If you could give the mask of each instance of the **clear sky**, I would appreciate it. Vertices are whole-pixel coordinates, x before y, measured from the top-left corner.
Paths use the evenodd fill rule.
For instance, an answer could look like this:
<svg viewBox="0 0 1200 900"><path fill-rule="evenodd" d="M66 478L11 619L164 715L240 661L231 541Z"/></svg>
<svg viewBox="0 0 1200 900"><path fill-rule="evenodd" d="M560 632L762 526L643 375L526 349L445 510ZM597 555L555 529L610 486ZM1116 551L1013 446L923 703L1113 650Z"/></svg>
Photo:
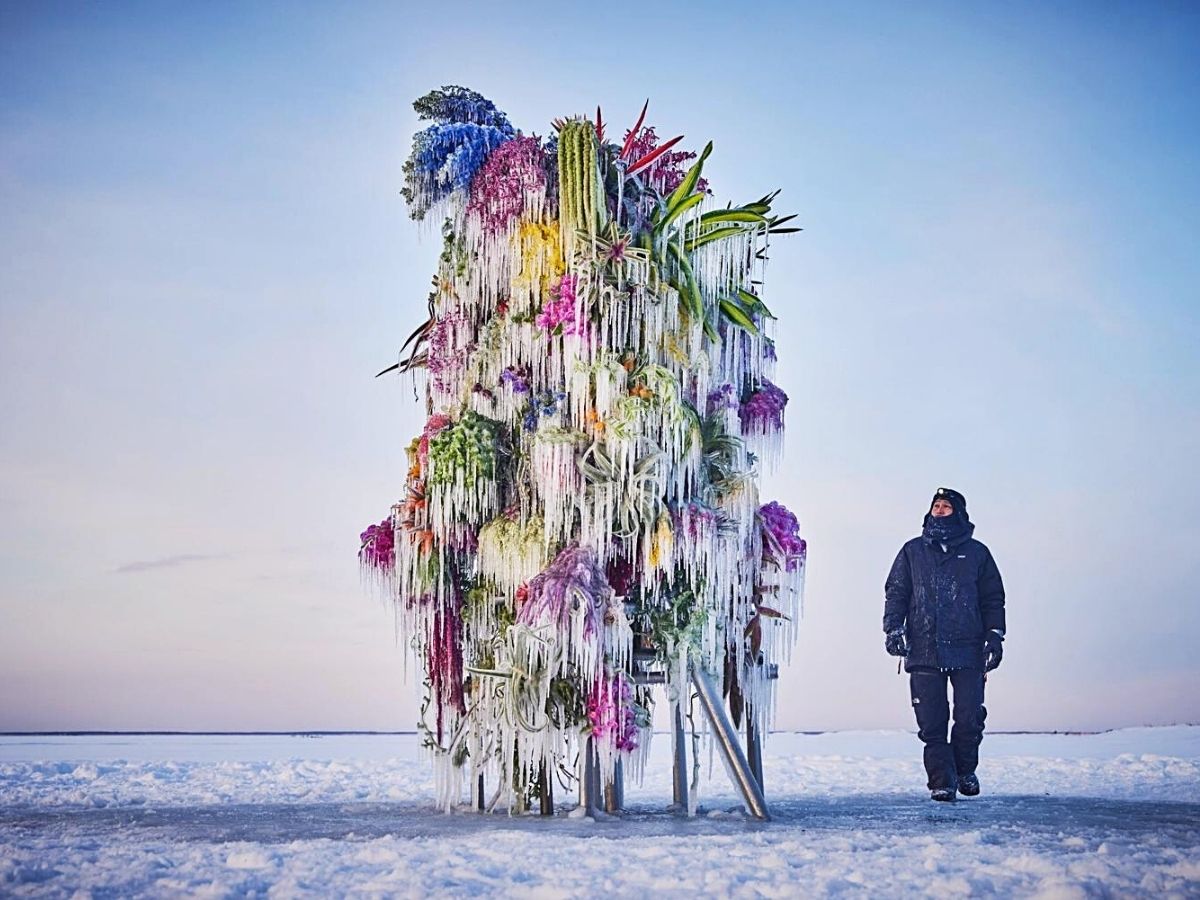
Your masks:
<svg viewBox="0 0 1200 900"><path fill-rule="evenodd" d="M780 316L780 384L790 395L787 463L763 490L798 511L811 548L808 593L794 663L784 671L777 724L785 728L912 727L905 684L881 646L882 582L899 544L914 534L939 483L964 492L980 538L992 548L1010 591L1005 663L988 684L991 727L1076 729L1200 720L1200 478L1200 252L1200 6L1184 3L614 3L597 4L4 3L0 8L0 729L392 729L412 726L417 692L387 610L359 589L357 533L384 516L404 481L403 445L420 427L419 406L398 381L373 380L420 320L439 245L409 220L398 192L415 119L410 101L442 83L466 84L490 97L523 129L544 134L552 117L603 108L612 129L630 126L647 96L658 133L716 145L705 171L720 199L743 202L780 186L779 209L798 212L806 231L776 243L764 298Z"/></svg>

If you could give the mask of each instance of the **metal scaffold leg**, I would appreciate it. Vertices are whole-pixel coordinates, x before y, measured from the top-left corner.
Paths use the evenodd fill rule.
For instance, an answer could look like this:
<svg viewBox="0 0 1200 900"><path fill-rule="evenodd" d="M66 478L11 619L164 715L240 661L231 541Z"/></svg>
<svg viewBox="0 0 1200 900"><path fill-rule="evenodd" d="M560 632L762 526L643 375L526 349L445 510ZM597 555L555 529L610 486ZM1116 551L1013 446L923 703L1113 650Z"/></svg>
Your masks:
<svg viewBox="0 0 1200 900"><path fill-rule="evenodd" d="M579 790L579 803L585 810L586 815L594 817L599 810L602 801L600 785L599 771L593 739L589 736L582 750L584 758L582 762Z"/></svg>
<svg viewBox="0 0 1200 900"><path fill-rule="evenodd" d="M605 811L611 814L619 812L624 804L623 766L622 761L618 759L615 765L613 780L604 786L604 803Z"/></svg>
<svg viewBox="0 0 1200 900"><path fill-rule="evenodd" d="M675 706L673 718L673 739L674 749L673 772L673 801L676 807L686 814L688 810L688 789L687 766L686 734L683 723L683 707L681 702Z"/></svg>
<svg viewBox="0 0 1200 900"><path fill-rule="evenodd" d="M762 820L769 820L769 816L760 783L752 773L739 741L737 733L724 708L721 696L706 673L696 664L691 669L691 678L699 696L705 713L711 724L728 769L744 799L748 810L753 817Z"/></svg>
<svg viewBox="0 0 1200 900"><path fill-rule="evenodd" d="M540 806L539 811L542 816L554 816L553 780L546 765L544 763L539 772L539 794Z"/></svg>
<svg viewBox="0 0 1200 900"><path fill-rule="evenodd" d="M762 745L761 735L755 724L754 710L748 703L745 707L747 754L749 766L751 772L758 784L760 790L765 796L765 786L763 778Z"/></svg>

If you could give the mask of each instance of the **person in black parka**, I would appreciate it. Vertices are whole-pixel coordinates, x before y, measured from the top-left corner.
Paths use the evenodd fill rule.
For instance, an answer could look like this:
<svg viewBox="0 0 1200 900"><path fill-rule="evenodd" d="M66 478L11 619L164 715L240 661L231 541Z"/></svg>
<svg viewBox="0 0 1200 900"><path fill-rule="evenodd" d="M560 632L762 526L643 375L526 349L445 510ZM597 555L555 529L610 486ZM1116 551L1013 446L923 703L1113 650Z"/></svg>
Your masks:
<svg viewBox="0 0 1200 900"><path fill-rule="evenodd" d="M985 674L1000 665L1005 629L1005 594L1000 574L988 548L973 538L974 526L968 519L964 495L949 488L939 488L925 517L921 536L904 543L886 580L883 625L887 653L905 658L905 670L909 673L911 698L924 750L924 763L933 800L954 800L957 792L972 797L980 792L976 770L986 714L983 702ZM953 690L953 728L947 743L949 719L948 684Z"/></svg>

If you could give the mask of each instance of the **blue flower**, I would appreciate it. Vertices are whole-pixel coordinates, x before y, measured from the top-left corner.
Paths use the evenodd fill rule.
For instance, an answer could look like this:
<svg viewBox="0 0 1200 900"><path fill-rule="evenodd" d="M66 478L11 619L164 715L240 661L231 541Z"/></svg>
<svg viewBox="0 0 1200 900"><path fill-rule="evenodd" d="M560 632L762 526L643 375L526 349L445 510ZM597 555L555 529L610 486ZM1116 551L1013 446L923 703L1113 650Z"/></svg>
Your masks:
<svg viewBox="0 0 1200 900"><path fill-rule="evenodd" d="M511 137L511 130L468 122L455 122L430 126L415 135L412 151L404 166L406 184L402 192L410 206L410 213L414 219L422 219L431 207L454 191L467 189L475 173L494 149Z"/></svg>

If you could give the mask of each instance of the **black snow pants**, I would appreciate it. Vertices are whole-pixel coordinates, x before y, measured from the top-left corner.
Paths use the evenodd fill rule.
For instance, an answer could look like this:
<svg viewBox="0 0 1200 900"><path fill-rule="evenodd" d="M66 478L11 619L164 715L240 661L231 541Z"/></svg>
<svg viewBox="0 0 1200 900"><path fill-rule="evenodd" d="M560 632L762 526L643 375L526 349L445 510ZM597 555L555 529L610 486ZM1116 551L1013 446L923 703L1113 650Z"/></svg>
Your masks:
<svg viewBox="0 0 1200 900"><path fill-rule="evenodd" d="M958 778L975 773L978 762L978 748L982 739L986 714L984 704L984 672L979 669L942 670L931 668L914 668L910 673L910 690L920 738L924 744L924 763L928 778L928 789L957 788ZM948 681L953 690L953 726L948 743L947 737L950 715L947 687Z"/></svg>

